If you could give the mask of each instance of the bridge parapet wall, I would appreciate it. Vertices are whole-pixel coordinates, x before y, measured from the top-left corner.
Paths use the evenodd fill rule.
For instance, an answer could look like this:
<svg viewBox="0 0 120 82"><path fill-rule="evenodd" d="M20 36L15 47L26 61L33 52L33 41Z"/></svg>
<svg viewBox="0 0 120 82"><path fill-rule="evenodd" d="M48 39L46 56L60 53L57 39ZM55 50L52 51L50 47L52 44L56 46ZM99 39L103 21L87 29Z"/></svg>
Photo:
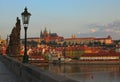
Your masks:
<svg viewBox="0 0 120 82"><path fill-rule="evenodd" d="M47 71L31 65L29 64L24 64L18 61L11 57L7 56L0 56L0 60L4 62L7 67L14 72L17 76L21 78L22 82L79 82L74 80L73 80L64 76L58 75L54 73Z"/></svg>

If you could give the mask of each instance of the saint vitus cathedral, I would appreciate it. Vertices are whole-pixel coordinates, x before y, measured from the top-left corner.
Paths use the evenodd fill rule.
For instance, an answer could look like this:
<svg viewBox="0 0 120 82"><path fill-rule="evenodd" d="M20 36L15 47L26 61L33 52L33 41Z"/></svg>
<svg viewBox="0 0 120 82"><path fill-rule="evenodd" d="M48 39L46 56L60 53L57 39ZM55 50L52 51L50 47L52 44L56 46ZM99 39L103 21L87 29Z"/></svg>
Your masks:
<svg viewBox="0 0 120 82"><path fill-rule="evenodd" d="M63 36L59 36L57 35L59 34L55 33L48 32L46 28L45 27L44 31L41 30L40 36L40 40L43 41L43 40L47 42L51 42L49 41L54 42L60 42L64 40L64 37Z"/></svg>

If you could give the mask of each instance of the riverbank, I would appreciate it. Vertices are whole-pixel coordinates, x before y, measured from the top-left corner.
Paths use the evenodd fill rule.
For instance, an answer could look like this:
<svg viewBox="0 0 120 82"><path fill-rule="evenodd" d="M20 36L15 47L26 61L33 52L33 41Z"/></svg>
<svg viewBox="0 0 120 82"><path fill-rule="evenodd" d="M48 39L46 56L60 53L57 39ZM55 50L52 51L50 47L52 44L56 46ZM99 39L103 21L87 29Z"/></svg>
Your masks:
<svg viewBox="0 0 120 82"><path fill-rule="evenodd" d="M60 63L62 64L68 64L81 65L120 65L120 60L73 60L69 61L64 61Z"/></svg>

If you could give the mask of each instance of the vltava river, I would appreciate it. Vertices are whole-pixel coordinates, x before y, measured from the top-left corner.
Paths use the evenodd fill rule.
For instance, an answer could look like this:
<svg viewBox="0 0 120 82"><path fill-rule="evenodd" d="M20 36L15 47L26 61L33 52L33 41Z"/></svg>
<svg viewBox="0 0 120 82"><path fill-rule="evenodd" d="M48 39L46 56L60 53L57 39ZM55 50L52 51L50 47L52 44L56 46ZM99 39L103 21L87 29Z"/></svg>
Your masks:
<svg viewBox="0 0 120 82"><path fill-rule="evenodd" d="M120 82L120 65L48 65L50 66L40 67L40 68L51 71L52 72L62 75L66 76L66 77L74 79L80 82Z"/></svg>

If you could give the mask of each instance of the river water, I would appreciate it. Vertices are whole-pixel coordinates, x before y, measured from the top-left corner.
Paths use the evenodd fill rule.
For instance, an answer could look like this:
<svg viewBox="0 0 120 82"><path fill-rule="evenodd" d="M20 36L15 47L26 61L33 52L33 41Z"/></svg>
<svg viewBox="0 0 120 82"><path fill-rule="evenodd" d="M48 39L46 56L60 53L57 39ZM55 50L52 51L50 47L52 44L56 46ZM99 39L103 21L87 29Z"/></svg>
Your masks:
<svg viewBox="0 0 120 82"><path fill-rule="evenodd" d="M52 72L62 75L64 75L66 77L71 78L80 82L120 82L120 65L51 65L47 66L41 67L40 68L51 71Z"/></svg>

